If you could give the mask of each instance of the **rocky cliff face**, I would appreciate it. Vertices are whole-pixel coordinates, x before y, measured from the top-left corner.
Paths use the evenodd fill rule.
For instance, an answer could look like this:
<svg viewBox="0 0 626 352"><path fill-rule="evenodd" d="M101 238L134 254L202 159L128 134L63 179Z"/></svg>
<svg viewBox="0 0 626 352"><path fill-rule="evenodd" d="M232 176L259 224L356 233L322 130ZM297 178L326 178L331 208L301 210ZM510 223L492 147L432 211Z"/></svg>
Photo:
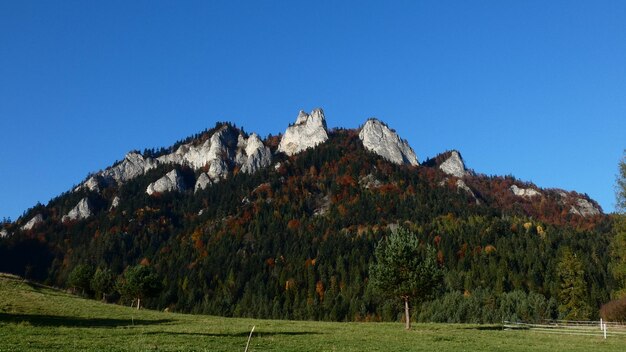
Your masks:
<svg viewBox="0 0 626 352"><path fill-rule="evenodd" d="M195 146L191 143L182 145L173 153L162 156L157 159L160 163L182 165L188 165L194 169L198 169L204 166L224 159L229 160L234 158L237 146L239 133L235 128L228 126L223 126L201 145ZM223 177L227 175L219 175Z"/></svg>
<svg viewBox="0 0 626 352"><path fill-rule="evenodd" d="M212 182L207 174L208 173L201 173L197 180L196 181L194 189L194 193L200 190L204 190L207 187L212 184Z"/></svg>
<svg viewBox="0 0 626 352"><path fill-rule="evenodd" d="M93 214L91 206L87 198L85 197L71 210L66 215L62 217L62 222L64 222L84 219L89 217Z"/></svg>
<svg viewBox="0 0 626 352"><path fill-rule="evenodd" d="M570 208L569 213L585 217L593 216L601 214L601 210L596 207L591 202L586 199L582 198L578 198L575 205L572 205Z"/></svg>
<svg viewBox="0 0 626 352"><path fill-rule="evenodd" d="M271 164L272 160L272 155L270 149L265 146L257 134L254 133L247 139L240 135L238 145L238 149L236 159L237 164L241 166L241 171L245 173L253 173L262 168Z"/></svg>
<svg viewBox="0 0 626 352"><path fill-rule="evenodd" d="M144 157L140 153L132 152L127 154L123 161L90 177L74 190L86 189L98 192L101 184L122 184L134 178L142 175L159 165L167 164L176 165L187 165L196 170L206 166L208 170L207 175L211 181L215 182L228 176L234 166L239 166L242 172L252 173L271 164L272 156L269 148L264 145L258 135L254 134L247 138L238 129L226 125L219 129L208 139L200 144L186 143L177 148L175 152L161 156L155 159Z"/></svg>
<svg viewBox="0 0 626 352"><path fill-rule="evenodd" d="M282 138L278 148L278 152L283 152L290 156L317 145L328 140L327 128L324 114L322 109L315 109L310 114L300 111L295 124L287 128L285 133Z"/></svg>
<svg viewBox="0 0 626 352"><path fill-rule="evenodd" d="M380 121L372 118L367 121L359 133L359 137L362 141L365 148L373 152L394 163L399 164L418 165L418 160L413 150L406 140L402 140L398 135L387 126Z"/></svg>
<svg viewBox="0 0 626 352"><path fill-rule="evenodd" d="M157 162L150 158L145 158L140 154L135 152L131 152L126 155L124 160L120 163L104 171L101 176L103 177L105 181L110 182L123 183L143 174L147 171L157 167Z"/></svg>
<svg viewBox="0 0 626 352"><path fill-rule="evenodd" d="M147 187L146 192L148 195L152 195L155 193L161 193L184 190L185 186L184 185L183 179L178 170L174 169L158 180L152 183Z"/></svg>
<svg viewBox="0 0 626 352"><path fill-rule="evenodd" d="M20 228L23 230L30 230L34 228L38 225L43 222L43 217L41 214L37 214L32 218L23 226Z"/></svg>
<svg viewBox="0 0 626 352"><path fill-rule="evenodd" d="M461 178L467 174L467 172L463 161L458 151L455 150L450 153L450 155L444 162L439 165L439 168L445 173L449 175Z"/></svg>

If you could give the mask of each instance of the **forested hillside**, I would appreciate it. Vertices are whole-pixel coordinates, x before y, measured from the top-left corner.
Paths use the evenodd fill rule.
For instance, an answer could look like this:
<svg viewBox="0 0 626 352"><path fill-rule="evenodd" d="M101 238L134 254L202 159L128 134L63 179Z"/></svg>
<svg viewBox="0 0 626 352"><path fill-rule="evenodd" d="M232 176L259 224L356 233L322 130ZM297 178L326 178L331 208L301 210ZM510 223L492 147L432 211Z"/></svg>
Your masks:
<svg viewBox="0 0 626 352"><path fill-rule="evenodd" d="M586 196L561 190L541 189L511 177L488 176L469 171L457 178L439 168L452 152L448 152L418 165L396 164L365 148L356 130L337 129L328 131L328 141L290 156L277 151L281 136L264 139L274 159L253 172L243 172L245 163L227 165L232 172L202 189L194 186L203 173L212 173L209 166L196 169L186 164L160 163L126 182L98 181L98 187L81 187L28 210L17 222L3 224L6 234L0 241L0 271L15 273L57 287L71 287L70 276L79 268L110 270L113 279L138 264L152 268L163 285L158 295L145 301L149 307L176 311L265 318L334 320L338 321L397 320L401 309L399 302L378 299L368 288L368 270L377 242L400 225L417 235L422 243L434 245L445 279L434 300L417 307L414 315L421 320L460 322L498 322L505 319L597 318L600 306L608 301L614 285L608 272L612 219L603 213L584 210L597 205ZM177 190L146 194L147 188L173 169L177 170ZM91 212L83 218L64 217L85 197ZM183 142L168 149L143 151L142 156L145 160L174 152ZM199 146L220 126L185 141ZM562 288L574 284L578 295L573 303ZM128 298L111 291L108 300L126 302ZM24 225L39 214L42 220L30 228ZM232 125L227 127L247 138L252 138ZM85 295L101 295L88 287ZM573 274L567 270L579 267Z"/></svg>

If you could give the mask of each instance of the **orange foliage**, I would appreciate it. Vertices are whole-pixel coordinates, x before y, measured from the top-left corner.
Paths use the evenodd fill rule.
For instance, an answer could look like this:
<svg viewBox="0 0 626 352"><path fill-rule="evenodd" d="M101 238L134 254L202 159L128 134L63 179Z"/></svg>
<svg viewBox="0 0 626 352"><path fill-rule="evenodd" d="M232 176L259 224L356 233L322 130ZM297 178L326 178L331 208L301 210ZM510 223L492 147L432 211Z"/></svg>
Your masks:
<svg viewBox="0 0 626 352"><path fill-rule="evenodd" d="M337 208L338 211L341 216L344 217L347 215L347 211L346 207L342 204L340 204Z"/></svg>
<svg viewBox="0 0 626 352"><path fill-rule="evenodd" d="M149 266L150 264L150 260L148 258L144 257L140 262L140 265L145 266Z"/></svg>
<svg viewBox="0 0 626 352"><path fill-rule="evenodd" d="M337 176L336 183L342 186L352 186L352 187L356 186L357 182L349 175L343 175L338 177Z"/></svg>
<svg viewBox="0 0 626 352"><path fill-rule="evenodd" d="M322 300L324 299L325 288L324 285L322 281L318 281L316 284L316 288L315 290L321 301Z"/></svg>
<svg viewBox="0 0 626 352"><path fill-rule="evenodd" d="M492 245L489 245L485 246L484 250L486 254L490 254L496 252L496 247Z"/></svg>
<svg viewBox="0 0 626 352"><path fill-rule="evenodd" d="M444 263L444 256L442 251L440 249L437 253L437 261L439 265L443 265Z"/></svg>
<svg viewBox="0 0 626 352"><path fill-rule="evenodd" d="M293 219L288 222L287 227L290 230L295 230L299 228L300 226L300 221L297 219Z"/></svg>

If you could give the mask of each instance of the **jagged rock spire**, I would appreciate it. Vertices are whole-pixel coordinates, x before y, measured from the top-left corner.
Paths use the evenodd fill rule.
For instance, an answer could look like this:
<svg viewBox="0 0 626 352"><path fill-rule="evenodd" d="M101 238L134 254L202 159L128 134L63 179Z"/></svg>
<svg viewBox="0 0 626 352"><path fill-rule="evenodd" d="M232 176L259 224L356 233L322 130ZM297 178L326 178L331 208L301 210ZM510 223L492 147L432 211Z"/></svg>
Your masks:
<svg viewBox="0 0 626 352"><path fill-rule="evenodd" d="M362 141L365 148L373 152L394 163L399 164L418 165L418 160L415 153L406 140L401 139L397 133L379 120L374 118L369 118L359 132L359 137Z"/></svg>

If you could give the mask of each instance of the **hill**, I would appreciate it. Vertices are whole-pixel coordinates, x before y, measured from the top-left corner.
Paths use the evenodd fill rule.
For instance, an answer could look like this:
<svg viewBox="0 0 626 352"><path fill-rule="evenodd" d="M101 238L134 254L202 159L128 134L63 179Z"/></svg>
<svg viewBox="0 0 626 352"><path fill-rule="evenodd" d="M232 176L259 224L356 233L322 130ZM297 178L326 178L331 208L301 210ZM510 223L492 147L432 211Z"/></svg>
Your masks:
<svg viewBox="0 0 626 352"><path fill-rule="evenodd" d="M341 323L261 320L178 314L134 309L87 300L10 275L0 274L0 343L0 350L39 351L55 350L62 351L229 351L244 349L251 327L256 326L249 351L277 350L282 351L425 351L439 350L454 351L491 351L495 350L518 351L550 351L559 350L582 351L617 351L623 349L624 337L614 337L604 340L599 337L554 335L531 331L503 331L499 326L438 324L417 324L412 331L403 331L401 324L381 323Z"/></svg>
<svg viewBox="0 0 626 352"><path fill-rule="evenodd" d="M558 269L571 252L583 268L581 303L587 319L597 317L600 305L608 301L613 283L607 273L611 222L594 201L576 192L541 188L510 176L489 176L467 169L459 151L447 151L420 164L411 147L390 126L371 118L360 129L327 129L323 111L315 110L309 114L302 112L284 134L263 139L225 122L166 148L130 152L123 160L88 176L81 184L44 205L36 205L15 222L3 225L4 236L0 241L0 269L57 287L70 287L69 276L80 267L110 269L115 277L137 263L155 269L165 287L159 296L146 301L149 307L178 311L244 317L346 321L396 321L401 311L395 301L380 300L368 290L368 268L377 242L400 225L437 249L438 261L445 271L445 282L435 301L418 308L415 318L425 321L458 322L499 322L505 319L544 320L568 317L572 312L559 296L564 275ZM125 297L111 296L113 300L124 304Z"/></svg>

